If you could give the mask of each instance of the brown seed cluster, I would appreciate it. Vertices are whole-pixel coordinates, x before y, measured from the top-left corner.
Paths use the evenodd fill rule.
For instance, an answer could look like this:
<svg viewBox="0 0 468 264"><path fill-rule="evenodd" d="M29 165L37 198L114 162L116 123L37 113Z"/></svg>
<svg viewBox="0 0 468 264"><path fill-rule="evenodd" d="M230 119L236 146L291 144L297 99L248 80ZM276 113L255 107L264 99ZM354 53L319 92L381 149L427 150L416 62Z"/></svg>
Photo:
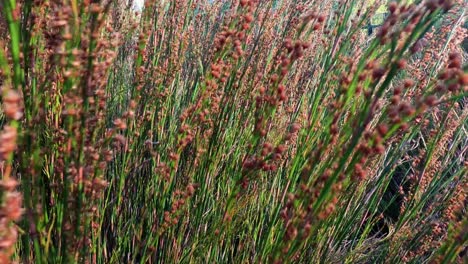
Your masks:
<svg viewBox="0 0 468 264"><path fill-rule="evenodd" d="M161 234L163 233L172 226L173 226L179 223L180 216L183 212L184 207L188 201L195 193L197 185L192 184L188 184L185 190L175 190L174 195L175 200L172 204L170 211L165 211L164 213L163 222L159 230L156 231Z"/></svg>
<svg viewBox="0 0 468 264"><path fill-rule="evenodd" d="M389 2L390 14L372 40L360 32L362 22L370 19L378 5L363 13L362 6L349 1L314 3L315 10L307 12L310 3L302 1L217 1L145 1L145 8L140 15L121 7L133 3L85 1L77 8L72 2L33 1L29 16L22 14L20 5L12 14L14 19L21 19L24 40L19 60L25 77L20 81L21 91L4 88L1 95L6 122L0 133L1 189L4 203L0 209L0 263L8 262L16 237L14 224L21 216L22 198L15 189L18 184L11 176L17 173L35 188L24 188L27 212L25 235L55 246L66 241L63 254L77 261L98 262L98 253L87 250L99 239L107 240L103 260L112 259L120 237L124 237L126 259L149 258L178 259L184 247L199 237L207 241L221 241L220 235L233 233L246 216L240 208L255 202L265 188L274 204L279 206L283 227L276 226L271 244L274 263L301 261L301 250L307 247L333 253L335 245L322 245L311 237L321 231L322 224L345 207L343 190L355 190L372 181L379 161L415 122L429 128L426 112L432 109L436 120L453 99L466 92L467 76L463 69L463 57L454 51L446 59L432 56L433 43L442 43L436 34L420 34L413 30L427 27L433 18L453 5L448 0L429 0L417 5ZM211 199L219 203L226 217L191 227L191 211ZM441 148L421 178L420 186L423 190L442 168L440 158L446 149ZM442 238L447 232L447 225L431 222L434 239ZM461 204L451 201L452 205L443 215L448 219L457 219ZM447 65L436 80L429 75L434 63ZM231 247L239 252L258 242L243 241ZM404 213L411 192L401 188ZM422 246L415 256L428 253L434 244ZM227 190L212 189L215 184L229 182ZM414 159L413 168L424 161L422 154ZM14 169L9 159L14 155L19 164ZM348 8L353 11L349 20L343 14ZM410 77L400 81L400 71ZM132 230L128 229L127 219L132 219ZM410 181L415 183L418 176L412 174ZM440 142L448 142L450 137L445 135ZM268 185L273 177L277 186ZM99 210L102 203L109 207ZM443 39L448 36L445 26Z"/></svg>
<svg viewBox="0 0 468 264"><path fill-rule="evenodd" d="M12 123L4 125L0 133L0 194L1 198L0 211L0 263L10 263L10 259L13 254L15 249L14 245L18 236L17 228L15 223L20 220L23 213L22 204L22 194L15 190L19 184L14 177L15 170L13 166L12 158L17 148L18 133L17 126ZM15 122L21 118L23 113L21 105L22 99L19 93L5 85L1 90L3 94L2 98L3 104L3 112L9 121Z"/></svg>
<svg viewBox="0 0 468 264"><path fill-rule="evenodd" d="M10 89L4 88L2 89L3 95L3 111L7 117L14 120L18 120L22 117L23 113L21 104L22 100L21 96L20 95L17 91Z"/></svg>
<svg viewBox="0 0 468 264"><path fill-rule="evenodd" d="M0 262L5 263L10 263L10 259L13 254L15 249L14 245L16 242L18 235L17 227L14 222L18 222L21 218L23 213L22 204L22 196L19 192L15 191L18 183L10 174L12 169L11 165L2 160L0 164L0 168L2 172L2 180L0 180L0 193L2 196L2 203L0 206Z"/></svg>

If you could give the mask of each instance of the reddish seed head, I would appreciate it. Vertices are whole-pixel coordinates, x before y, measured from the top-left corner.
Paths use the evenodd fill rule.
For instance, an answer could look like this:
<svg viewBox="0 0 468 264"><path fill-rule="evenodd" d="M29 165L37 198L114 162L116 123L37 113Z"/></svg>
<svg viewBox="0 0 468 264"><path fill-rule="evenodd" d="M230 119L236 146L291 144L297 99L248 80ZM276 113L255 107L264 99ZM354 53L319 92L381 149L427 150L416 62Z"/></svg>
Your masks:
<svg viewBox="0 0 468 264"><path fill-rule="evenodd" d="M273 74L270 78L272 82L277 82L279 78L277 74Z"/></svg>
<svg viewBox="0 0 468 264"><path fill-rule="evenodd" d="M400 95L401 94L403 89L402 88L401 86L397 86L394 90L394 93L392 94L396 95Z"/></svg>
<svg viewBox="0 0 468 264"><path fill-rule="evenodd" d="M304 233L306 237L310 232L312 226L311 225L308 221L304 227Z"/></svg>
<svg viewBox="0 0 468 264"><path fill-rule="evenodd" d="M370 150L369 147L365 146L367 145L362 144L357 148L359 148L359 152L360 150L364 155L368 155L370 154Z"/></svg>
<svg viewBox="0 0 468 264"><path fill-rule="evenodd" d="M400 124L402 121L400 117L398 116L394 116L396 117L391 118L391 122L394 124Z"/></svg>
<svg viewBox="0 0 468 264"><path fill-rule="evenodd" d="M412 32L414 28L414 24L409 24L404 28L404 32L408 33Z"/></svg>
<svg viewBox="0 0 468 264"><path fill-rule="evenodd" d="M282 155L277 153L276 152L273 156L273 160L280 160L282 157Z"/></svg>
<svg viewBox="0 0 468 264"><path fill-rule="evenodd" d="M365 178L365 171L363 169L361 164L359 163L358 163L354 165L355 174L357 177L357 178L361 180Z"/></svg>
<svg viewBox="0 0 468 264"><path fill-rule="evenodd" d="M332 124L330 128L330 133L336 135L338 132L338 128L336 124Z"/></svg>
<svg viewBox="0 0 468 264"><path fill-rule="evenodd" d="M4 103L3 108L4 112L6 116L12 119L19 120L22 116L22 112L20 107L21 97L19 93L14 90L10 89L4 93L3 100Z"/></svg>
<svg viewBox="0 0 468 264"><path fill-rule="evenodd" d="M467 86L468 84L468 73L463 73L463 72L459 74L459 84L463 86Z"/></svg>
<svg viewBox="0 0 468 264"><path fill-rule="evenodd" d="M64 40L70 40L74 37L69 33L64 34L62 37Z"/></svg>
<svg viewBox="0 0 468 264"><path fill-rule="evenodd" d="M375 134L374 136L374 140L375 144L379 144L381 143L383 139L382 138L379 134Z"/></svg>
<svg viewBox="0 0 468 264"><path fill-rule="evenodd" d="M368 158L364 156L360 158L359 163L364 164L366 163L367 159Z"/></svg>
<svg viewBox="0 0 468 264"><path fill-rule="evenodd" d="M398 68L400 69L404 69L406 67L407 63L408 62L404 59L400 59L397 63Z"/></svg>
<svg viewBox="0 0 468 264"><path fill-rule="evenodd" d="M219 77L221 76L219 71L211 71L212 76L217 79L221 78Z"/></svg>
<svg viewBox="0 0 468 264"><path fill-rule="evenodd" d="M403 84L405 88L409 88L413 86L414 85L414 81L410 79L405 79L403 83Z"/></svg>
<svg viewBox="0 0 468 264"><path fill-rule="evenodd" d="M94 184L95 188L102 189L106 188L108 186L108 182L104 180L99 178L95 178L93 181L93 186Z"/></svg>
<svg viewBox="0 0 468 264"><path fill-rule="evenodd" d="M303 47L301 42L299 41L297 41L294 46L294 51L296 55L297 58L301 57L303 54Z"/></svg>
<svg viewBox="0 0 468 264"><path fill-rule="evenodd" d="M376 66L376 62L374 61L369 61L368 63L367 61L365 68L366 70L370 70L374 68Z"/></svg>
<svg viewBox="0 0 468 264"><path fill-rule="evenodd" d="M252 15L250 14L248 14L244 16L244 18L247 23L251 23L254 19Z"/></svg>
<svg viewBox="0 0 468 264"><path fill-rule="evenodd" d="M19 185L17 181L11 178L7 178L9 179L5 179L1 181L0 182L0 187L2 187L2 189L8 192L11 192Z"/></svg>
<svg viewBox="0 0 468 264"><path fill-rule="evenodd" d="M363 73L359 75L358 78L359 81L364 81L366 78L367 77L366 74Z"/></svg>
<svg viewBox="0 0 468 264"><path fill-rule="evenodd" d="M276 171L277 170L277 166L275 164L271 164L269 167L269 170L272 171Z"/></svg>
<svg viewBox="0 0 468 264"><path fill-rule="evenodd" d="M424 101L425 104L431 107L435 106L437 102L437 97L434 95L430 95L426 97Z"/></svg>
<svg viewBox="0 0 468 264"><path fill-rule="evenodd" d="M445 85L443 83L439 83L435 88L436 91L439 92L443 92L447 89Z"/></svg>
<svg viewBox="0 0 468 264"><path fill-rule="evenodd" d="M3 100L3 101L7 103L16 103L20 102L21 98L20 94L14 90L9 89L4 95Z"/></svg>
<svg viewBox="0 0 468 264"><path fill-rule="evenodd" d="M420 52L423 49L424 45L422 44L426 43L421 39L420 39L416 41L410 49L410 50L413 54L416 53Z"/></svg>
<svg viewBox="0 0 468 264"><path fill-rule="evenodd" d="M453 83L448 86L448 90L451 92L456 92L460 89L460 85L457 83Z"/></svg>
<svg viewBox="0 0 468 264"><path fill-rule="evenodd" d="M195 188L193 184L189 184L186 189L188 195L191 196L194 194L195 190Z"/></svg>
<svg viewBox="0 0 468 264"><path fill-rule="evenodd" d="M16 192L10 192L12 193L7 193L5 199L5 205L4 209L6 216L10 219L14 221L16 221L20 220L23 211L22 208L22 197L20 193Z"/></svg>
<svg viewBox="0 0 468 264"><path fill-rule="evenodd" d="M259 93L262 94L264 94L266 90L264 86L261 86L259 89Z"/></svg>
<svg viewBox="0 0 468 264"><path fill-rule="evenodd" d="M381 144L377 144L374 149L377 154L381 154L385 153L385 147Z"/></svg>
<svg viewBox="0 0 468 264"><path fill-rule="evenodd" d="M320 23L324 22L325 18L326 17L322 14L323 15L320 15L317 19L318 22Z"/></svg>
<svg viewBox="0 0 468 264"><path fill-rule="evenodd" d="M449 60L455 60L460 58L460 54L456 52L451 52L449 55Z"/></svg>
<svg viewBox="0 0 468 264"><path fill-rule="evenodd" d="M116 127L120 129L126 129L126 124L122 119L118 118L113 121L115 122L113 122Z"/></svg>
<svg viewBox="0 0 468 264"><path fill-rule="evenodd" d="M278 94L281 94L285 92L285 86L282 84L281 83L278 87L278 91L277 89Z"/></svg>
<svg viewBox="0 0 468 264"><path fill-rule="evenodd" d="M299 131L300 127L301 126L297 123L293 123L291 126L290 132L293 133L295 133Z"/></svg>
<svg viewBox="0 0 468 264"><path fill-rule="evenodd" d="M407 102L402 102L399 106L399 111L405 111L407 109L411 108L411 105Z"/></svg>
<svg viewBox="0 0 468 264"><path fill-rule="evenodd" d="M389 31L389 26L388 24L384 24L380 29L378 33L377 32L377 36L380 38L382 38L386 37Z"/></svg>
<svg viewBox="0 0 468 264"><path fill-rule="evenodd" d="M93 13L99 13L103 10L102 9L98 4L91 4L90 7L90 12Z"/></svg>
<svg viewBox="0 0 468 264"><path fill-rule="evenodd" d="M306 42L302 42L302 45L303 49L308 49L310 47L310 43Z"/></svg>
<svg viewBox="0 0 468 264"><path fill-rule="evenodd" d="M212 64L211 67L212 71L219 71L220 70L220 66L217 64Z"/></svg>
<svg viewBox="0 0 468 264"><path fill-rule="evenodd" d="M243 164L243 168L246 169L252 169L256 166L255 165L251 160L246 160Z"/></svg>
<svg viewBox="0 0 468 264"><path fill-rule="evenodd" d="M273 147L271 143L266 142L263 144L263 148L269 150L267 151L271 151Z"/></svg>
<svg viewBox="0 0 468 264"><path fill-rule="evenodd" d="M286 149L287 148L283 145L279 145L274 149L276 150L274 150L276 154L282 154Z"/></svg>
<svg viewBox="0 0 468 264"><path fill-rule="evenodd" d="M341 81L345 86L346 84L346 86L350 84L351 82L352 81L350 76L344 75L343 74ZM346 87L345 88L346 90Z"/></svg>
<svg viewBox="0 0 468 264"><path fill-rule="evenodd" d="M282 93L281 93L279 97L279 101L282 102L286 101L287 97L287 96L284 92Z"/></svg>
<svg viewBox="0 0 468 264"><path fill-rule="evenodd" d="M443 1L442 5L442 9L446 12L453 7L453 3L452 0L447 0Z"/></svg>
<svg viewBox="0 0 468 264"><path fill-rule="evenodd" d="M362 86L360 85L357 86L355 92L356 90L356 94L360 94L362 90Z"/></svg>
<svg viewBox="0 0 468 264"><path fill-rule="evenodd" d="M384 137L388 132L388 127L387 125L382 123L381 125L380 123L377 127L377 130L380 136Z"/></svg>
<svg viewBox="0 0 468 264"><path fill-rule="evenodd" d="M386 70L382 67L378 67L377 69L376 67L372 73L372 76L375 80L379 79L384 75Z"/></svg>
<svg viewBox="0 0 468 264"><path fill-rule="evenodd" d="M289 38L287 39L286 39L284 43L286 48L289 50L292 50L293 46L292 44L292 40Z"/></svg>
<svg viewBox="0 0 468 264"><path fill-rule="evenodd" d="M391 119L392 117L392 119L397 117L398 115L398 109L397 111L396 107L392 106L394 107L390 107L388 111L388 114Z"/></svg>
<svg viewBox="0 0 468 264"><path fill-rule="evenodd" d="M394 14L397 9L397 3L395 2L390 2L388 8L390 13L393 14Z"/></svg>
<svg viewBox="0 0 468 264"><path fill-rule="evenodd" d="M405 123L401 124L401 127L400 127L402 131L406 131L409 127L409 124Z"/></svg>
<svg viewBox="0 0 468 264"><path fill-rule="evenodd" d="M442 71L438 76L438 79L441 80L445 80L449 78L449 72L446 70Z"/></svg>
<svg viewBox="0 0 468 264"><path fill-rule="evenodd" d="M453 60L449 63L448 68L461 68L461 60L459 59L455 59Z"/></svg>
<svg viewBox="0 0 468 264"><path fill-rule="evenodd" d="M426 8L431 11L433 11L437 9L438 7L438 5L437 0L428 0L426 3Z"/></svg>

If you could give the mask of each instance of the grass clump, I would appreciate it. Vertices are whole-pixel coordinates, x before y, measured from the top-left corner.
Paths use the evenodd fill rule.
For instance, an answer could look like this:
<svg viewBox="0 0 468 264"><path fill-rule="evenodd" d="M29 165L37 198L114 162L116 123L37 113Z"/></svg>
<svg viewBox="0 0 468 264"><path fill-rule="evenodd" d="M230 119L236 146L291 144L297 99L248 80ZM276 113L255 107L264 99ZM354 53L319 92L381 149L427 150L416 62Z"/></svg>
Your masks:
<svg viewBox="0 0 468 264"><path fill-rule="evenodd" d="M0 76L2 104L0 142L1 175L0 262L45 263L461 263L466 250L467 94L466 54L460 45L466 35L464 1L443 1L386 2L388 15L372 37L367 36L365 28L383 2L356 0L326 1L204 1L146 1L141 13L132 10L132 1L59 1L1 0L0 36L7 36L0 41Z"/></svg>

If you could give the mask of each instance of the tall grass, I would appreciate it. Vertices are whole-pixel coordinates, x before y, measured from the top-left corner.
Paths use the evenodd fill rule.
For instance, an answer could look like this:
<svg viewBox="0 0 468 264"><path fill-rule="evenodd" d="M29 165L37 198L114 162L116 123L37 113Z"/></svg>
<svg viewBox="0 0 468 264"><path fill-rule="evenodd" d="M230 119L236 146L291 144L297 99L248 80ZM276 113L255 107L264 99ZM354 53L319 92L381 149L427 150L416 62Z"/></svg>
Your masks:
<svg viewBox="0 0 468 264"><path fill-rule="evenodd" d="M468 128L466 54L460 54L466 3L462 1L437 0L387 3L389 15L373 37L363 30L384 2L357 0L325 1L265 1L147 0L141 13L131 10L132 2L120 1L1 0L2 15L0 60L3 107L0 138L2 202L0 217L0 263L245 263L462 263L468 241L466 216Z"/></svg>

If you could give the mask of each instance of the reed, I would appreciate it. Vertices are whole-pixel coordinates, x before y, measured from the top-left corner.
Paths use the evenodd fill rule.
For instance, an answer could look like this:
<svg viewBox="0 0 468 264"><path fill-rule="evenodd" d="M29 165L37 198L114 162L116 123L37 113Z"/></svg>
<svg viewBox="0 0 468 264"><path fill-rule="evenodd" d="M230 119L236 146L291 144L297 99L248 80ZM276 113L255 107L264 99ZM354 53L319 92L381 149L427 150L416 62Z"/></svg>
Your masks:
<svg viewBox="0 0 468 264"><path fill-rule="evenodd" d="M133 1L1 0L0 43L1 124L0 141L0 263L376 263L461 263L466 252L467 118L467 57L460 45L467 34L464 24L466 3L461 0L394 1L334 0L215 1L201 0L146 1L140 13L132 9ZM366 27L384 3L389 14L373 35L368 37Z"/></svg>

